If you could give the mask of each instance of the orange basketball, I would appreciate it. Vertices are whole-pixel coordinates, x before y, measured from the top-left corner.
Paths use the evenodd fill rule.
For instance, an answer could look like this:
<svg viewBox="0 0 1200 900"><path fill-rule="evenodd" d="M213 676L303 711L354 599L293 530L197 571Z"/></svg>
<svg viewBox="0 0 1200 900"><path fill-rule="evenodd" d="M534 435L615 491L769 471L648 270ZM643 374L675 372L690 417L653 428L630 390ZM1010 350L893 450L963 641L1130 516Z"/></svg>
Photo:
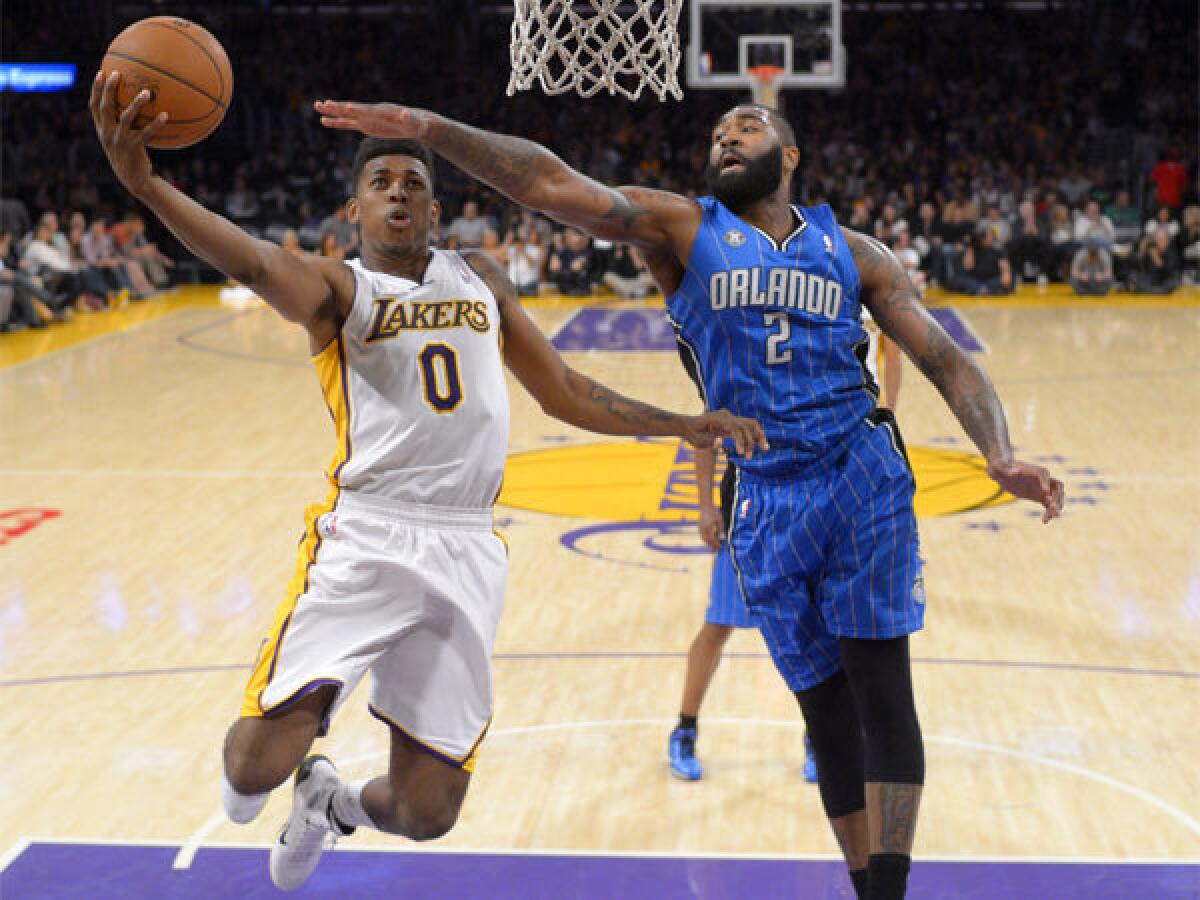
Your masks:
<svg viewBox="0 0 1200 900"><path fill-rule="evenodd" d="M229 59L220 43L205 28L183 19L161 16L143 19L123 30L111 43L102 62L103 72L119 71L121 76L117 98L120 109L124 109L141 90L148 89L152 96L134 123L139 127L149 123L159 112L167 112L168 120L148 145L162 149L176 149L190 146L208 136L221 122L232 98L233 80Z"/></svg>

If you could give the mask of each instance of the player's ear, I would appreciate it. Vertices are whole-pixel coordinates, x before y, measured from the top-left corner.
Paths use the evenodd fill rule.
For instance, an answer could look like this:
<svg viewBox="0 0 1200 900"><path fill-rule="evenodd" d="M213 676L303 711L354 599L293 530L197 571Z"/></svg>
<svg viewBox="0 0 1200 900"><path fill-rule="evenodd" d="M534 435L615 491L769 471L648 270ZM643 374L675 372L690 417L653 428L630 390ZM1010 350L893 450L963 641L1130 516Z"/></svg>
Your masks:
<svg viewBox="0 0 1200 900"><path fill-rule="evenodd" d="M436 227L440 221L441 207L440 202L435 199L431 202L430 215L430 219L431 227Z"/></svg>
<svg viewBox="0 0 1200 900"><path fill-rule="evenodd" d="M356 198L353 197L346 201L345 208L347 211L349 222L357 225L359 222L359 206Z"/></svg>
<svg viewBox="0 0 1200 900"><path fill-rule="evenodd" d="M786 174L791 174L799 167L801 157L799 148L796 146L785 146L783 149L783 166Z"/></svg>

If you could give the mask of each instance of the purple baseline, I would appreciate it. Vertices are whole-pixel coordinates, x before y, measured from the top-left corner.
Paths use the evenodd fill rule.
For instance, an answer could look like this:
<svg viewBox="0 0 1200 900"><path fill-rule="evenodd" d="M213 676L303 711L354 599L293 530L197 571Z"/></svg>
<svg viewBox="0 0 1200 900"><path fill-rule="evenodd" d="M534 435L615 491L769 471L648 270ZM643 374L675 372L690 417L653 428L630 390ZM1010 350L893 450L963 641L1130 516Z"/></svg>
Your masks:
<svg viewBox="0 0 1200 900"><path fill-rule="evenodd" d="M742 900L746 898L788 898L792 900L851 900L853 893L841 862L826 860L627 856L526 855L493 853L388 853L343 850L326 854L307 885L290 896L301 898L437 897L447 900ZM0 896L29 900L146 898L255 900L283 896L269 882L265 849L201 848L189 869L176 870L171 867L178 847L33 843L0 876ZM909 880L911 900L1128 900L1134 898L1193 900L1200 896L1200 865L1177 863L953 861L916 861Z"/></svg>

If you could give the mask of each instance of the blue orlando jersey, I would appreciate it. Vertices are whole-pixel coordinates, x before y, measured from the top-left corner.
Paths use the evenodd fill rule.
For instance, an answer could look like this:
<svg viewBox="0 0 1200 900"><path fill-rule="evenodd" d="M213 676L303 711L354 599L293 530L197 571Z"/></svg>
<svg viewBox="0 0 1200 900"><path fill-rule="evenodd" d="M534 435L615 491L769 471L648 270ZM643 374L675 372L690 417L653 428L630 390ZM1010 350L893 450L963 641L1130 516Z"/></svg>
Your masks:
<svg viewBox="0 0 1200 900"><path fill-rule="evenodd" d="M700 198L703 215L680 287L666 299L667 310L681 339L694 357L704 389L706 406L758 420L773 448L747 462L737 458L738 466L749 473L772 474L806 467L838 449L875 406L878 391L865 365L869 338L860 323L859 280L850 252L829 206L795 207L796 227L779 245L768 235L737 217L715 198Z"/></svg>

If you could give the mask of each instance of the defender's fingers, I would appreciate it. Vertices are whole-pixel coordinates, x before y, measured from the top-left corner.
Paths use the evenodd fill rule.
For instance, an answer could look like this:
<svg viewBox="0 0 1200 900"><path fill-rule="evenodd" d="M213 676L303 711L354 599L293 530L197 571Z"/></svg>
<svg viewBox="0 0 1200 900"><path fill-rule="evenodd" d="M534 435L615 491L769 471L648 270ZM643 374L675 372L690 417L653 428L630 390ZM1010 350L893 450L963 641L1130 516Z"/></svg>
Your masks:
<svg viewBox="0 0 1200 900"><path fill-rule="evenodd" d="M316 101L313 106L321 115L337 118L351 118L362 111L363 105L358 103L328 100Z"/></svg>
<svg viewBox="0 0 1200 900"><path fill-rule="evenodd" d="M345 118L322 116L320 120L321 125L328 128L343 130L360 130L359 126L355 120Z"/></svg>

